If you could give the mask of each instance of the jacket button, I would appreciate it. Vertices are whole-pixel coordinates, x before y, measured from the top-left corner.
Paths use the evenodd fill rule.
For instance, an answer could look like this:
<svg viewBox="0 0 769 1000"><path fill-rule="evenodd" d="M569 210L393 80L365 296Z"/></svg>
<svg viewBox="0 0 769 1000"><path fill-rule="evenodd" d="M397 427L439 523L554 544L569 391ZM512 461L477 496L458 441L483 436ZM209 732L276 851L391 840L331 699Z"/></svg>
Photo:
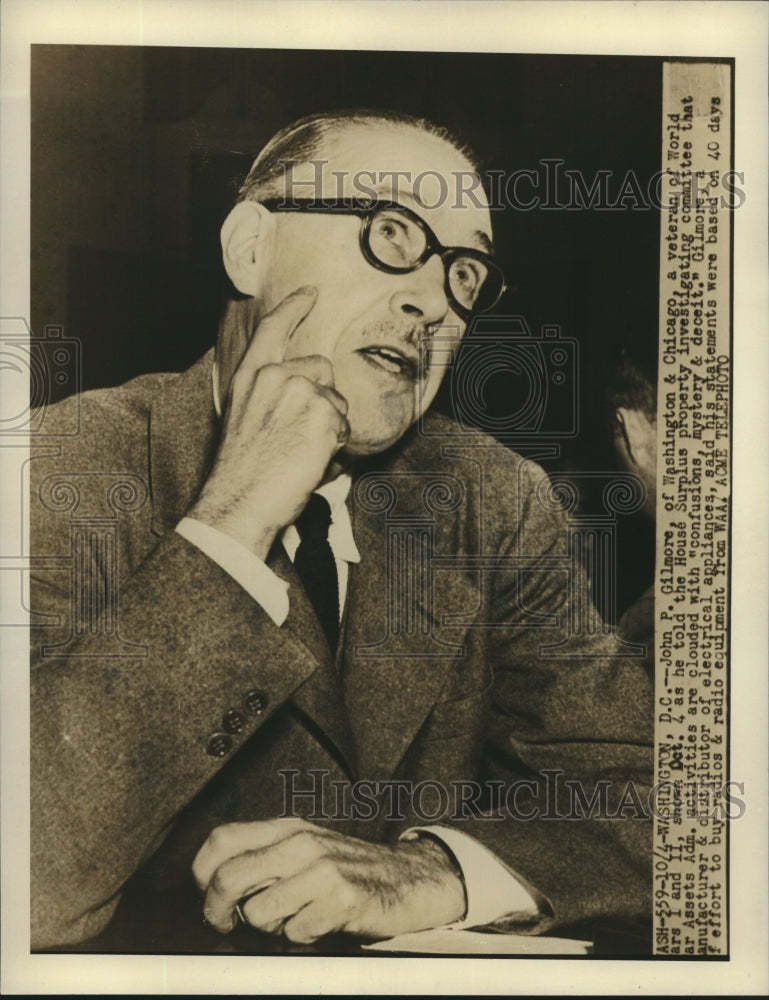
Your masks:
<svg viewBox="0 0 769 1000"><path fill-rule="evenodd" d="M245 725L245 719L242 713L235 709L230 709L224 714L222 722L222 727L227 733L234 734L241 734Z"/></svg>
<svg viewBox="0 0 769 1000"><path fill-rule="evenodd" d="M226 733L214 733L209 740L206 749L207 754L214 757L223 757L232 749L232 737Z"/></svg>
<svg viewBox="0 0 769 1000"><path fill-rule="evenodd" d="M247 693L244 700L244 705L248 712L254 715L261 715L267 707L269 700L267 696L263 691L253 690Z"/></svg>

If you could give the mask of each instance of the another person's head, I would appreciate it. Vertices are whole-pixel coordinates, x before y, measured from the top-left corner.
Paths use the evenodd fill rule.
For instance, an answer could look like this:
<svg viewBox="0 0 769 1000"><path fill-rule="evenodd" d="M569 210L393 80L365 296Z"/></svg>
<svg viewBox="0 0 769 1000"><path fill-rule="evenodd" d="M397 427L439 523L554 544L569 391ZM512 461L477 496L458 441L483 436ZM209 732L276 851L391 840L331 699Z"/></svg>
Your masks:
<svg viewBox="0 0 769 1000"><path fill-rule="evenodd" d="M404 115L379 112L357 112L307 118L278 133L257 158L241 190L241 198L221 228L224 265L236 289L245 297L240 303L240 335L231 330L235 363L244 346L236 341L251 336L260 319L298 286L311 285L317 289L316 304L291 338L285 359L319 353L332 363L336 388L348 401L351 432L347 453L370 454L390 446L416 421L433 400L446 365L446 350L431 365L426 339L440 331L441 340L461 337L471 314L491 305L502 287L501 273L485 257L492 251L490 214L472 156L442 129ZM223 387L227 386L233 363L220 340ZM468 248L464 251L429 253L433 236L443 248ZM405 214L381 204L390 202L405 207ZM367 202L380 202L376 213Z"/></svg>
<svg viewBox="0 0 769 1000"><path fill-rule="evenodd" d="M646 498L641 512L650 519L655 518L656 499L656 379L645 363L633 360L627 350L622 350L619 354L614 364L609 367L606 377L605 392L605 402L615 455L622 468L639 476L646 488Z"/></svg>

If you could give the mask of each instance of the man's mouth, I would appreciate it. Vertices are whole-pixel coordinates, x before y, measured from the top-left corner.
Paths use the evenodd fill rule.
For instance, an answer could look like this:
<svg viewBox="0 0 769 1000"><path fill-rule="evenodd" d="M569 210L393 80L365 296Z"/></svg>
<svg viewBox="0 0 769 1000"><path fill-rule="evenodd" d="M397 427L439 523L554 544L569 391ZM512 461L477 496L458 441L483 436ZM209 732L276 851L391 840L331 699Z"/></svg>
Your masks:
<svg viewBox="0 0 769 1000"><path fill-rule="evenodd" d="M362 348L358 351L369 363L388 373L405 377L415 381L420 377L421 364L418 352L412 348L389 345L379 345L375 344Z"/></svg>

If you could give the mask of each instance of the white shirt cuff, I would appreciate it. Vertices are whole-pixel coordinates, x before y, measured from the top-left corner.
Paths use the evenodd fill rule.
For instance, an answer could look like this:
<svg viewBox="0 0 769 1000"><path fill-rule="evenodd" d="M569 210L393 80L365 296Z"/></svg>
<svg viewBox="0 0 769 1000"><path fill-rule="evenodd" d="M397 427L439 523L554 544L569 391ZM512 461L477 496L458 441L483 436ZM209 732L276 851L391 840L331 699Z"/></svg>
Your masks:
<svg viewBox="0 0 769 1000"><path fill-rule="evenodd" d="M400 839L413 839L421 832L427 833L444 843L453 855L461 870L464 879L467 902L467 909L463 919L446 926L452 929L463 929L490 924L502 918L518 917L523 921L536 917L540 911L535 899L510 870L490 851L471 836L453 828L437 826L411 828L403 833Z"/></svg>
<svg viewBox="0 0 769 1000"><path fill-rule="evenodd" d="M240 543L225 533L191 517L184 517L175 528L177 532L216 563L238 583L257 602L276 625L281 626L285 621L289 612L288 583L275 574L265 563Z"/></svg>

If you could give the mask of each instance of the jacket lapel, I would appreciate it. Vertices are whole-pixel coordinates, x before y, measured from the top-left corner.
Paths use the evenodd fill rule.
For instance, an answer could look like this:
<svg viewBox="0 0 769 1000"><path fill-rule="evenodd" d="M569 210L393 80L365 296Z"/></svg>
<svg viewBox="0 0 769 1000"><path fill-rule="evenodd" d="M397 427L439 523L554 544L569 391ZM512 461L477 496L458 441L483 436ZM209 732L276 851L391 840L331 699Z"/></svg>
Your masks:
<svg viewBox="0 0 769 1000"><path fill-rule="evenodd" d="M347 771L352 777L356 772L356 757L349 723L345 710L340 674L316 614L305 592L295 567L286 554L282 544L277 542L268 560L271 569L290 584L289 616L282 627L286 634L307 648L315 664L315 669L292 695L292 702L316 724L341 753ZM341 631L340 644L344 639L344 630Z"/></svg>
<svg viewBox="0 0 769 1000"><path fill-rule="evenodd" d="M436 577L447 577L444 573L435 574L430 566L436 540L430 530L410 530L384 513L373 513L354 502L355 486L351 494L355 538L363 557L359 565L352 567L344 667L345 701L352 728L361 778L384 780L390 777L430 712L455 673L464 654L464 627L442 629L440 612L452 606L466 609L477 607L477 590L464 578L452 573L450 601L445 594L436 598Z"/></svg>

